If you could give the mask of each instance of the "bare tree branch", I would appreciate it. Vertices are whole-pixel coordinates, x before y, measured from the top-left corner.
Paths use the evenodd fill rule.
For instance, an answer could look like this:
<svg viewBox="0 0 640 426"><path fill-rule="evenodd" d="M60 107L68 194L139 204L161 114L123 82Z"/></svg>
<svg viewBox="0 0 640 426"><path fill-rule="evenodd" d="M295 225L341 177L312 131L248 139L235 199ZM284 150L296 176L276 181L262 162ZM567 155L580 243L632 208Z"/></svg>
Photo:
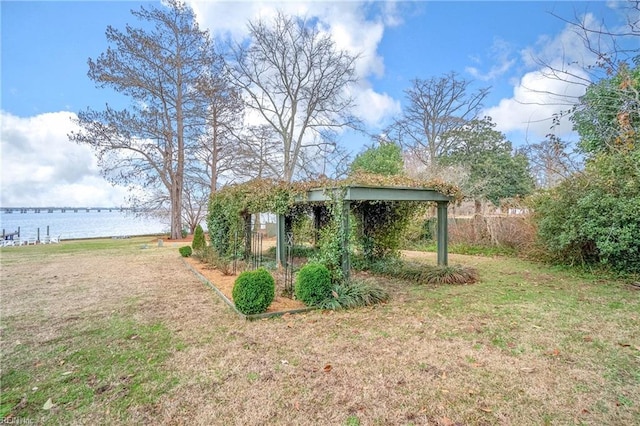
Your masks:
<svg viewBox="0 0 640 426"><path fill-rule="evenodd" d="M289 181L297 174L309 138L315 138L328 129L336 129L353 126L357 122L349 112L355 103L346 90L356 79L354 64L357 58L344 51L337 50L334 43L329 36L321 33L316 26L304 20L279 13L272 22L258 21L249 23L251 41L249 46L234 46L234 62L229 69L236 85L244 92L247 109L256 113L274 130L279 139L278 158L282 162L280 178Z"/></svg>
<svg viewBox="0 0 640 426"><path fill-rule="evenodd" d="M458 77L456 73L452 72L441 77L426 80L418 79L413 80L411 88L405 91L406 96L409 104L405 109L402 116L393 123L387 131L387 137L398 142L418 159L427 165L432 166L436 164L439 157L450 149L451 140L443 137L446 133L463 125L476 117L488 92L489 88L484 88L471 92L471 82Z"/></svg>

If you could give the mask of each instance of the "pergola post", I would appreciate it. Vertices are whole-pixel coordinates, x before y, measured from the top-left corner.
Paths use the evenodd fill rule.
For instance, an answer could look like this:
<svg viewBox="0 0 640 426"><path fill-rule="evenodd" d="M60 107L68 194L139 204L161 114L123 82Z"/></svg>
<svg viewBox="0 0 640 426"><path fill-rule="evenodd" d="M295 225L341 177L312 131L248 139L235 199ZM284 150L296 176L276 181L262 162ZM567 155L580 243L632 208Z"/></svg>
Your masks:
<svg viewBox="0 0 640 426"><path fill-rule="evenodd" d="M276 235L276 249L277 265L281 267L286 267L286 246L285 223L285 215L279 213L276 217L276 226L277 230Z"/></svg>
<svg viewBox="0 0 640 426"><path fill-rule="evenodd" d="M349 249L349 232L350 228L349 221L350 210L351 204L349 200L344 200L342 207L342 243L342 267L343 275L345 279L349 279L351 266L350 262Z"/></svg>
<svg viewBox="0 0 640 426"><path fill-rule="evenodd" d="M318 247L319 246L320 238L321 220L322 208L321 206L314 206L313 208L314 226L314 247Z"/></svg>
<svg viewBox="0 0 640 426"><path fill-rule="evenodd" d="M440 266L448 266L448 250L447 246L448 242L448 211L447 213L448 202L439 201L437 204L437 264Z"/></svg>
<svg viewBox="0 0 640 426"><path fill-rule="evenodd" d="M252 214L248 213L244 215L243 214L244 228L245 241L244 260L248 260L250 257L252 249L252 226L251 228L252 222Z"/></svg>

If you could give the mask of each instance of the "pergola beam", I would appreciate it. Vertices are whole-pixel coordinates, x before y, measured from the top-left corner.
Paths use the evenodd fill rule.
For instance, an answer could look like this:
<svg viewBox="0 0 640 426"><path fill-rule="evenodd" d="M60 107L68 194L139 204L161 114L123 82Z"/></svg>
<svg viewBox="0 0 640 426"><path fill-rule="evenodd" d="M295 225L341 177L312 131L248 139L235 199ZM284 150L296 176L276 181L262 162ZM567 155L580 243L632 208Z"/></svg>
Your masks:
<svg viewBox="0 0 640 426"><path fill-rule="evenodd" d="M422 201L449 202L451 198L435 190L427 189L404 187L380 187L358 186L350 186L345 188L344 200L351 201ZM307 192L306 197L300 197L297 202L326 202L332 200L332 192L341 190L338 188L316 188Z"/></svg>

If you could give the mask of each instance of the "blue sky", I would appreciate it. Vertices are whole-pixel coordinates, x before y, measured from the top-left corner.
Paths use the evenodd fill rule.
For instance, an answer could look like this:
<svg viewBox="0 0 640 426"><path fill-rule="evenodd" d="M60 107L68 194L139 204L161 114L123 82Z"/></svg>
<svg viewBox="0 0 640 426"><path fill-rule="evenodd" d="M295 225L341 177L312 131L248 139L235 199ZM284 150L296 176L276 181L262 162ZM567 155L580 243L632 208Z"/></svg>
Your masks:
<svg viewBox="0 0 640 426"><path fill-rule="evenodd" d="M543 120L555 111L525 104L537 95L523 93L523 86L558 89L554 83L539 79L540 68L531 58L540 57L550 61L580 57L584 54L564 22L552 16L550 11L568 19L586 14L595 20L603 20L612 25L619 19L615 3L595 2L348 2L221 2L191 2L201 26L210 30L214 35L241 38L246 32L246 20L267 15L277 7L288 13L304 13L323 22L340 47L363 55L357 69L361 80L356 96L360 104L356 111L374 133L378 131L399 112L404 101L404 93L413 78L429 79L454 70L463 78L475 80L475 87L493 87L485 105L486 111L517 146L541 140L550 123ZM108 103L126 107L126 100L105 89L96 89L87 76L87 59L96 57L107 48L105 29L109 24L122 30L127 23L138 25L130 10L149 3L116 1L17 2L1 1L1 33L2 188L0 202L2 206L35 205L122 205L125 190L105 184L89 150L66 141L74 113L87 107L99 109ZM355 155L366 141L346 134L342 143ZM571 138L569 125L560 130Z"/></svg>

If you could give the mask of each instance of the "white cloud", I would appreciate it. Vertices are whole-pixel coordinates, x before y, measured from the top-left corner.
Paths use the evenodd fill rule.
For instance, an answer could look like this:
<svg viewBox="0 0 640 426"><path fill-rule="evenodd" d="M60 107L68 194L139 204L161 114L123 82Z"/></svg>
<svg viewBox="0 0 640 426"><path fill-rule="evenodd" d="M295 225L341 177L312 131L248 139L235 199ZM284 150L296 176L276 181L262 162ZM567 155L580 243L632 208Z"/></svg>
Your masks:
<svg viewBox="0 0 640 426"><path fill-rule="evenodd" d="M568 79L573 78L568 75L562 75L558 78L551 78L541 70L526 73L514 88L512 97L500 101L498 105L485 110L482 114L491 116L496 124L497 130L504 132L519 130L537 137L543 137L551 132L552 120L555 114L565 111L569 108L569 102L576 99L584 93L585 87L579 84L573 84L562 79L564 77ZM572 132L572 123L565 117L555 129L555 133L559 135L566 135ZM582 76L586 76L582 70L576 68L571 71Z"/></svg>
<svg viewBox="0 0 640 426"><path fill-rule="evenodd" d="M0 206L118 206L123 205L127 191L121 187L114 187L101 177L92 151L87 147L73 143L68 140L67 134L77 127L72 121L76 114L69 112L48 113L28 118L18 117L2 111L0 115L1 123L1 183Z"/></svg>
<svg viewBox="0 0 640 426"><path fill-rule="evenodd" d="M394 99L386 93L381 94L376 92L371 87L360 87L354 95L356 104L354 113L364 121L367 126L379 129L385 125L387 120L391 117L401 112L401 106L399 101Z"/></svg>
<svg viewBox="0 0 640 426"><path fill-rule="evenodd" d="M576 29L573 25L567 24L562 32L554 37L547 35L543 35L539 37L535 45L522 50L521 55L522 59L526 66L534 68L553 63L557 65L585 67L594 64L597 58L595 54L588 49L585 45L584 34L577 33ZM591 28L595 29L599 27L598 20L591 14L587 14L583 16L582 21L586 28ZM606 39L601 39L593 42L600 43L606 43ZM606 49L605 44L600 47ZM590 36L595 37L596 33Z"/></svg>
<svg viewBox="0 0 640 426"><path fill-rule="evenodd" d="M533 46L523 49L520 53L522 62L530 71L510 83L514 86L512 97L501 99L498 105L486 109L482 113L493 117L497 129L503 132L519 131L536 138L543 138L552 131L553 120L554 116L571 108L584 93L590 79L586 66L594 63L595 57L584 45L584 41L571 25L567 25L560 33L554 36L542 35ZM562 137L573 136L571 123L566 116L554 127L553 132ZM596 25L596 19L588 13L584 18L585 25L592 27Z"/></svg>
<svg viewBox="0 0 640 426"><path fill-rule="evenodd" d="M516 62L516 59L512 57L512 48L510 44L504 40L496 37L489 51L489 57L494 63L487 72L483 72L477 67L470 66L465 68L465 71L472 75L473 77L483 81L490 81L502 76L510 70ZM474 56L469 58L475 63L481 65L480 57Z"/></svg>
<svg viewBox="0 0 640 426"><path fill-rule="evenodd" d="M306 1L261 2L199 1L187 1L193 8L201 27L208 29L215 35L223 37L229 36L238 41L247 36L247 25L250 20L273 17L278 10L291 15L305 16L310 19L317 19L319 29L332 35L337 48L359 56L356 66L357 75L363 81L352 89L354 98L359 102L374 100L365 108L357 108L355 112L367 123L388 117L397 111L397 103L388 95L375 92L366 80L372 76L383 77L385 69L384 61L377 51L387 26L397 26L402 22L398 5L394 2L370 3L351 1Z"/></svg>

